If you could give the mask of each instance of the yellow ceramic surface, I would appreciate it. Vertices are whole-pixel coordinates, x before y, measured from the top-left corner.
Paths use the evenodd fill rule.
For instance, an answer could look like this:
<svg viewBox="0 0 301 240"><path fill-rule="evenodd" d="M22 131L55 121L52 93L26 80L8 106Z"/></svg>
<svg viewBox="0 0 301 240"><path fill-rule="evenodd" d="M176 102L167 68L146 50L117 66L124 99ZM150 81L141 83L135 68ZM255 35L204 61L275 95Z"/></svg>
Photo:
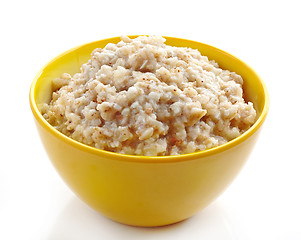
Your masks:
<svg viewBox="0 0 301 240"><path fill-rule="evenodd" d="M249 130L239 137L223 145L208 150L184 155L152 157L127 155L109 152L90 147L71 139L54 129L42 116L38 109L38 104L50 100L51 96L51 80L66 72L73 74L79 71L81 65L88 60L93 49L103 47L108 43L117 43L120 39L116 37L85 44L65 52L52 60L42 68L33 81L30 91L30 104L40 136L50 159L60 175L77 196L93 208L112 220L131 225L142 226L159 226L174 223L188 218L208 205L222 193L237 175L250 153L256 141L260 127L263 123L268 111L268 97L266 88L263 82L253 69L237 58L217 48L198 42L183 39L167 37L166 45L183 46L198 49L201 53L218 62L222 68L228 69L236 72L244 78L244 89L247 99L253 102L258 114L256 123Z"/></svg>

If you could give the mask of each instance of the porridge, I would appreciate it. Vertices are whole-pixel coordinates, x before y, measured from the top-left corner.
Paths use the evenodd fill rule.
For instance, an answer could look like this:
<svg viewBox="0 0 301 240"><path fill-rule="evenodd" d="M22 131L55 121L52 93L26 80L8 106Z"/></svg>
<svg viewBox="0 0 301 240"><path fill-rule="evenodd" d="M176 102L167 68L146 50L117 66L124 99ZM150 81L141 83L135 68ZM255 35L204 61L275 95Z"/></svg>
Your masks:
<svg viewBox="0 0 301 240"><path fill-rule="evenodd" d="M122 35L120 43L115 44L109 43L102 49L96 49L92 52L90 60L81 66L80 72L72 76L66 72L59 78L53 80L53 90L52 99L49 104L41 104L40 109L44 118L59 131L75 140L97 148L120 153L135 155L155 156L184 154L207 149L223 144L237 137L243 133L255 122L256 112L251 102L245 102L242 88L243 80L241 76L233 72L221 69L215 61L209 61L207 57L201 55L199 51L188 48L174 47L164 44L165 38L158 36L141 36L134 39Z"/></svg>

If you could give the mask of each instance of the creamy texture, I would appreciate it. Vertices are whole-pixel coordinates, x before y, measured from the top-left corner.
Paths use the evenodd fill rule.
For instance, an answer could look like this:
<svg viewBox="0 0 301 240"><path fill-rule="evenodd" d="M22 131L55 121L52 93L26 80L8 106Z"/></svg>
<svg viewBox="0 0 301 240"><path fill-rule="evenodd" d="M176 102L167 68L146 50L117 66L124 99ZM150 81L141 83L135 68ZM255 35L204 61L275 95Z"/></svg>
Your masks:
<svg viewBox="0 0 301 240"><path fill-rule="evenodd" d="M245 102L242 89L243 79L236 73L221 69L216 62L210 61L196 50L165 45L165 39L158 36L141 36L135 39L121 36L121 41L116 44L109 43L102 49L96 49L92 52L91 59L81 67L81 71L73 76L66 73L53 81L54 90L51 102L40 107L42 113L45 119L58 130L68 136L78 141L97 148L120 153L140 155L172 155L189 153L214 147L227 142L237 137L248 129L255 121L256 113L251 102Z"/></svg>

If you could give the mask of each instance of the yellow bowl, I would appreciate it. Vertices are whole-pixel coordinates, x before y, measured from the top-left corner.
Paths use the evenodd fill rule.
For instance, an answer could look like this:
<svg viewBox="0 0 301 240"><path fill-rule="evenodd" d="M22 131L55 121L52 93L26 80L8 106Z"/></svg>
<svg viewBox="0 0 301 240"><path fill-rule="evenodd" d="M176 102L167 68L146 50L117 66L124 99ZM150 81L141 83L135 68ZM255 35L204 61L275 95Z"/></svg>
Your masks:
<svg viewBox="0 0 301 240"><path fill-rule="evenodd" d="M73 74L79 71L81 65L89 59L92 50L99 47L103 47L108 43L117 43L120 39L116 37L89 43L76 47L57 56L44 66L35 77L30 90L30 104L40 136L48 155L56 169L67 184L72 189L76 195L93 208L112 220L126 224L138 226L161 226L177 222L188 218L208 205L221 194L237 175L250 153L256 141L260 128L264 121L268 110L268 95L264 83L254 70L237 58L217 48L198 42L178 38L166 37L168 45L198 49L201 53L218 62L222 68L234 71L244 78L244 90L246 98L253 102L258 114L255 124L246 132L230 142L208 150L176 156L162 156L158 157L136 156L120 154L97 149L78 142L62 134L49 124L42 116L37 104L50 101L52 92L51 85L51 80L66 72Z"/></svg>

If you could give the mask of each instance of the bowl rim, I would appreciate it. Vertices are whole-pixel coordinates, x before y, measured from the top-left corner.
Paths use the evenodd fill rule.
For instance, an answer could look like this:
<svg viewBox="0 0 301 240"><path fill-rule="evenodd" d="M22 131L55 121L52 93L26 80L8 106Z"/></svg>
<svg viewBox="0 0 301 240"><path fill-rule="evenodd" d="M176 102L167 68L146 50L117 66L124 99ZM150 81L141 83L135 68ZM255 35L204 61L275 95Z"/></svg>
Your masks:
<svg viewBox="0 0 301 240"><path fill-rule="evenodd" d="M60 58L67 54L87 45L94 44L103 41L112 41L120 37L113 37L94 41L82 44L63 52L50 60L38 71L31 84L29 94L29 100L31 109L34 116L38 123L47 131L55 137L61 140L79 150L87 152L94 155L100 155L109 159L131 162L152 163L180 162L198 159L223 152L232 148L247 140L249 138L261 127L267 115L269 107L269 98L266 86L261 77L246 63L237 57L225 51L213 46L200 42L176 37L162 36L165 38L171 40L175 40L188 42L196 44L200 44L213 49L236 59L246 68L253 72L263 89L264 93L264 106L260 115L254 124L244 133L228 142L212 148L191 153L177 155L159 156L152 156L132 155L113 152L96 148L77 141L65 135L57 130L46 121L38 109L35 99L35 88L40 77L46 67ZM142 35L127 35L131 38L137 37Z"/></svg>

